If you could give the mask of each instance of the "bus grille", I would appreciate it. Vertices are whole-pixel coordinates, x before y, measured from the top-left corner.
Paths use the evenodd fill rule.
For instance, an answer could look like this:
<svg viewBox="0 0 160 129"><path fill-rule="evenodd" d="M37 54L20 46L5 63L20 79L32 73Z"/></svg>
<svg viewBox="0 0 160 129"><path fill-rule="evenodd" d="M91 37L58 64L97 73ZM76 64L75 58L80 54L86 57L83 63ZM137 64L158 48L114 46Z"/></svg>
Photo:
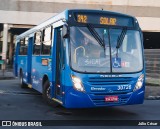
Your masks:
<svg viewBox="0 0 160 129"><path fill-rule="evenodd" d="M132 77L103 77L105 78L99 77L91 77L86 80L89 86L92 87L103 87L107 89L103 91L104 90L97 91L99 90L90 90L89 95L93 103L97 106L111 106L125 105L128 101L131 95L133 90L133 87L132 88L132 89L122 90L117 90L117 86L122 85L132 85L132 87L136 82L136 78ZM105 97L109 95L115 95L119 97L119 100L116 102L107 102L105 101Z"/></svg>
<svg viewBox="0 0 160 129"><path fill-rule="evenodd" d="M123 77L115 78L117 77L113 78L114 77L110 78L103 78L97 77L93 77L88 79L88 83L93 86L101 86L106 85L104 86L111 85L109 86L116 85L122 85L131 84L133 80L132 79L134 78L130 77Z"/></svg>
<svg viewBox="0 0 160 129"><path fill-rule="evenodd" d="M118 99L120 100L117 102L105 102L105 101L104 97L103 99L92 99L93 103L97 106L106 106L117 105L121 105L126 104L129 99L129 97L123 97Z"/></svg>

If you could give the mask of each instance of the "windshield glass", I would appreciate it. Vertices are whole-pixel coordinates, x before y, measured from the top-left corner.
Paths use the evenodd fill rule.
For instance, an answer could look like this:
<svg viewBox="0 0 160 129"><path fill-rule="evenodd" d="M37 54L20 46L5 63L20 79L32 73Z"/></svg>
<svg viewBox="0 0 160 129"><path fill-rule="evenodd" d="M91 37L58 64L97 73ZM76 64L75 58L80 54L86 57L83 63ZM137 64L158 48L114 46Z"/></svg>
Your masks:
<svg viewBox="0 0 160 129"><path fill-rule="evenodd" d="M140 35L138 31L134 30L127 30L123 39L121 43L120 47L117 48L117 43L118 39L121 35L122 29L118 29L98 28L94 28L94 29L102 41L103 47L101 44L96 38L96 36L94 37L92 32L86 27L78 27L72 26L74 27L70 27L70 31L71 55L71 68L75 70L81 72L105 73L110 73L111 71L115 73L120 72L120 73L133 72L139 71L143 68L142 57L141 44Z"/></svg>

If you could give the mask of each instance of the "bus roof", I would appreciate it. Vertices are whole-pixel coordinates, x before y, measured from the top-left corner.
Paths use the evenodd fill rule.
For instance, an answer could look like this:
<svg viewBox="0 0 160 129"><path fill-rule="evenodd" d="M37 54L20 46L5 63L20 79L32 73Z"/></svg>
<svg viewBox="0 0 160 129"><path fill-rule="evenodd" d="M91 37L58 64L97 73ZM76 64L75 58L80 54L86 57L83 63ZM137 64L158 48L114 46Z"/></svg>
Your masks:
<svg viewBox="0 0 160 129"><path fill-rule="evenodd" d="M61 20L66 19L66 15L68 14L65 14L69 11L66 10L64 11L63 12L52 17L43 22L36 26L23 33L18 36L17 35L17 39L19 39L26 36L27 35L28 35L41 29L47 26L48 25L49 25L57 21Z"/></svg>
<svg viewBox="0 0 160 129"><path fill-rule="evenodd" d="M115 15L113 14L126 17L130 17L135 18L133 16L121 13L112 11L103 10L99 10L87 9L71 9L66 11L77 12L84 12L91 13L89 12L102 13L100 14L104 13L108 14L112 14Z"/></svg>
<svg viewBox="0 0 160 129"><path fill-rule="evenodd" d="M52 24L57 21L62 20L68 20L68 17L67 17L70 11L71 12L79 12L94 13L92 12L103 14L103 13L105 14L116 15L124 17L130 17L135 19L135 17L128 15L117 12L108 11L102 10L98 10L82 9L69 9L71 10L66 10L50 18L36 26L23 33L18 36L17 35L17 40L26 36L27 35L32 34L32 33L37 31L51 24Z"/></svg>

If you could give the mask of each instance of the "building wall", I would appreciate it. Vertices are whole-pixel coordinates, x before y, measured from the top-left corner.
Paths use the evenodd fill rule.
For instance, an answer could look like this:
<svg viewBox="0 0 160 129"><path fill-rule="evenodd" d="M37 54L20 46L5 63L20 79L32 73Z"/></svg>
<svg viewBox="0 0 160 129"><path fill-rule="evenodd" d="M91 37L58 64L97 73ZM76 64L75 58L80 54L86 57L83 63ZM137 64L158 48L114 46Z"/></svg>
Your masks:
<svg viewBox="0 0 160 129"><path fill-rule="evenodd" d="M25 24L36 25L49 18L57 13L61 12L66 9L78 9L76 8L83 9L101 9L103 8L105 10L116 11L124 13L131 15L136 16L140 24L143 31L160 31L160 24L159 26L160 20L160 0L67 0L63 1L57 0L0 0L0 23L21 24Z"/></svg>

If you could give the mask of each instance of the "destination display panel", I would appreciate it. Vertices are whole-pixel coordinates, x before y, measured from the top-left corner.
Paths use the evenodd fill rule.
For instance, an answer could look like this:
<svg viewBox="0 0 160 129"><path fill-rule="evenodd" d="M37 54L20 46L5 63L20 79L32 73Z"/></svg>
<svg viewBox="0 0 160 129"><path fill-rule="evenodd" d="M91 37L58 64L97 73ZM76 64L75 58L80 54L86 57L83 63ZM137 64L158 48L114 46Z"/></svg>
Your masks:
<svg viewBox="0 0 160 129"><path fill-rule="evenodd" d="M134 19L131 17L120 16L108 14L104 14L88 13L75 13L74 15L75 21L79 23L92 24L108 25L115 26L119 26L134 27Z"/></svg>

